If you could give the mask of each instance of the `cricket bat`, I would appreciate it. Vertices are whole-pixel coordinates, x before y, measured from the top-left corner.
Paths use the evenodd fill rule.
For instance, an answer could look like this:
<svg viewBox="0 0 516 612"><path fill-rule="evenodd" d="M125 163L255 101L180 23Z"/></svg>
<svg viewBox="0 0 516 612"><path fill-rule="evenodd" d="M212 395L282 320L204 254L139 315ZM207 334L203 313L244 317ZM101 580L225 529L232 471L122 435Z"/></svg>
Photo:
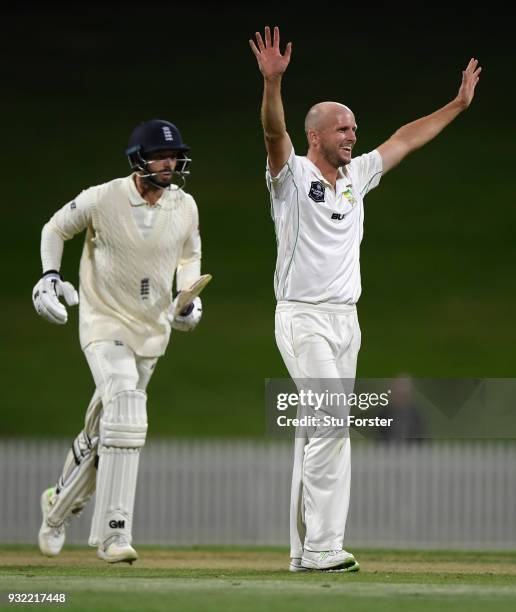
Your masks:
<svg viewBox="0 0 516 612"><path fill-rule="evenodd" d="M188 289L182 290L179 294L174 312L174 316L179 316L181 312L185 309L187 305L193 301L203 290L212 279L212 274L206 274L199 277Z"/></svg>

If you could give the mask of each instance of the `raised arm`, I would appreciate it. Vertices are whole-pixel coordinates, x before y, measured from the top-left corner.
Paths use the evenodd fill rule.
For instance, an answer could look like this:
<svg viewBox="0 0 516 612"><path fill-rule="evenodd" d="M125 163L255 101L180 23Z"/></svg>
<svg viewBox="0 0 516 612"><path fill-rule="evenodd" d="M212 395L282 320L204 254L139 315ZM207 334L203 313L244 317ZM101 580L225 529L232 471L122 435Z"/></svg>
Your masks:
<svg viewBox="0 0 516 612"><path fill-rule="evenodd" d="M401 162L411 152L421 147L434 138L463 111L468 108L473 98L476 85L478 82L481 69L478 65L478 60L472 58L462 74L462 82L456 98L445 106L429 115L407 124L398 129L389 139L377 148L382 158L384 174Z"/></svg>
<svg viewBox="0 0 516 612"><path fill-rule="evenodd" d="M271 43L270 27L265 27L265 44L260 34L256 31L256 45L253 40L249 40L251 48L258 62L259 68L264 78L264 88L261 115L270 172L272 176L276 176L289 158L292 148L292 144L286 128L283 105L281 97L281 84L282 76L289 64L292 47L292 42L287 44L284 55L280 54L280 36L278 27L274 27L274 35Z"/></svg>

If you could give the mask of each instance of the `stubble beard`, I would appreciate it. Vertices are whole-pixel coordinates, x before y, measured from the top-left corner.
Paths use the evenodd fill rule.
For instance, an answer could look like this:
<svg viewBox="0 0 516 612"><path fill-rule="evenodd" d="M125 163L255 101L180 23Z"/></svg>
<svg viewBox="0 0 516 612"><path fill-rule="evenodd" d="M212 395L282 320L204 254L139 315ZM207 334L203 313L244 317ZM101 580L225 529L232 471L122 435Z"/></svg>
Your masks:
<svg viewBox="0 0 516 612"><path fill-rule="evenodd" d="M324 145L321 145L321 151L326 162L332 166L336 170L345 164L345 163L338 155L335 151Z"/></svg>
<svg viewBox="0 0 516 612"><path fill-rule="evenodd" d="M173 175L168 182L167 180L164 187L158 187L149 181L149 177L141 177L141 181L143 193L143 195L150 193L155 193L162 190L167 189L170 185L172 181ZM159 174L153 178L165 183L162 179Z"/></svg>

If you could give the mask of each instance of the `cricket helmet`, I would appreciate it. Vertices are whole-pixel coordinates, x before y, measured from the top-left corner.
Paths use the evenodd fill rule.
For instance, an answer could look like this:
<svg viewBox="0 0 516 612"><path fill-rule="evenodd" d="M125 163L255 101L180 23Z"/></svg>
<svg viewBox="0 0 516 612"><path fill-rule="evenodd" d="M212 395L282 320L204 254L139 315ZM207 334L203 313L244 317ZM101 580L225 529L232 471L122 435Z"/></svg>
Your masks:
<svg viewBox="0 0 516 612"><path fill-rule="evenodd" d="M187 155L189 148L183 141L178 128L173 124L167 121L159 119L155 119L139 124L131 134L126 152L132 169L139 172L141 176L159 188L165 188L170 184L160 182L157 173L151 172L148 166L148 156L152 153L165 150L173 150L178 152L177 163L174 173L180 176L184 184L189 173L188 167L191 160Z"/></svg>

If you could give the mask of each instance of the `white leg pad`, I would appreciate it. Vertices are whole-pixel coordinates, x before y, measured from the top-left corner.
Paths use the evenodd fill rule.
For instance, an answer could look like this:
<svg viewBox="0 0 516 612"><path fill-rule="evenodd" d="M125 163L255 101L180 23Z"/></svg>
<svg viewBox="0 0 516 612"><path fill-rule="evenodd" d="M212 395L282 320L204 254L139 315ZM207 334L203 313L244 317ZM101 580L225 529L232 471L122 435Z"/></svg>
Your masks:
<svg viewBox="0 0 516 612"><path fill-rule="evenodd" d="M100 398L96 393L90 403L87 411L84 430L76 437L66 458L62 473L55 488L56 492L51 501L51 506L46 519L49 524L57 526L71 515L78 516L95 491L96 477L96 464L99 435L99 416L101 408Z"/></svg>
<svg viewBox="0 0 516 612"><path fill-rule="evenodd" d="M114 396L104 409L100 423L99 466L98 464L96 501L89 541L90 546L99 546L113 535L122 534L131 542L132 521L140 451L145 442L147 428L146 393L140 390L121 391Z"/></svg>
<svg viewBox="0 0 516 612"><path fill-rule="evenodd" d="M50 510L47 516L47 522L52 525L59 525L64 520L74 514L78 516L95 491L96 473L95 465L97 440L90 440L83 431L74 441L66 460L64 469L56 487L56 494L53 498Z"/></svg>

